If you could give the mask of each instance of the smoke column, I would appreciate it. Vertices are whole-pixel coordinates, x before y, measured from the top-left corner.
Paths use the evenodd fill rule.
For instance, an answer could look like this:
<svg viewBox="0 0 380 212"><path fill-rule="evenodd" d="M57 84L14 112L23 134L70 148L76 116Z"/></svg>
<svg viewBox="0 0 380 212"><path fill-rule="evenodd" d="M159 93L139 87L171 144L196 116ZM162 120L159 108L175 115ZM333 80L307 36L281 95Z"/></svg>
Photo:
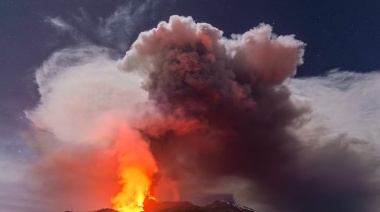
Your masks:
<svg viewBox="0 0 380 212"><path fill-rule="evenodd" d="M334 211L370 212L377 209L379 192L377 157L365 141L342 134L334 134L314 121L312 114L313 108L307 101L292 94L285 81L294 75L297 67L303 63L304 43L295 39L293 35L276 36L269 25L262 24L243 34L225 38L220 30L205 23L197 23L190 17L172 16L168 22L162 22L154 29L141 33L123 58L116 62L108 51L99 47L85 46L63 50L52 55L37 72L36 78L41 96L40 105L27 113L37 128L33 137L34 144L41 152L41 158L33 172L44 183L38 189L45 195L50 195L55 207L86 210L108 206L110 197L119 191L117 170L125 163L120 157L142 162L150 174L159 173L160 179L157 186L158 200L187 200L200 201L216 194L233 194L237 202L267 211L318 212L327 210ZM134 141L126 144L117 139L121 132Z"/></svg>

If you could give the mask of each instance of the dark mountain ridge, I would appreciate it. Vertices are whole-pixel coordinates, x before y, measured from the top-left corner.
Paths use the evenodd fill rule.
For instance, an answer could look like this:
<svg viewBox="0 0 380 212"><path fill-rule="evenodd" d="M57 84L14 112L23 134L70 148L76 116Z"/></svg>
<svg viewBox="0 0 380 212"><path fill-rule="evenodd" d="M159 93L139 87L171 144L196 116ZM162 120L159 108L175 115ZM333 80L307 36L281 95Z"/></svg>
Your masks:
<svg viewBox="0 0 380 212"><path fill-rule="evenodd" d="M145 208L145 212L259 212L259 211L240 205L231 202L223 201L216 201L203 207L195 205L187 201L180 201L176 202L159 202L151 203ZM118 212L117 210L109 209L102 209L94 212ZM73 211L66 211L69 212L75 212Z"/></svg>

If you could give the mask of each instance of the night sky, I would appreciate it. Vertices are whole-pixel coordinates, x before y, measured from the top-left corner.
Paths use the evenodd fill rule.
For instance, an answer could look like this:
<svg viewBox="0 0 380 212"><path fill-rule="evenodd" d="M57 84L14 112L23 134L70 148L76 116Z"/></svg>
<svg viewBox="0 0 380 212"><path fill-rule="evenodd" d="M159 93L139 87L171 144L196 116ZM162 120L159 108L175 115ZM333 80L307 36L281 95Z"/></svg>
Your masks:
<svg viewBox="0 0 380 212"><path fill-rule="evenodd" d="M83 43L105 46L113 51L115 58L122 58L140 32L153 28L161 21L167 21L171 15L192 16L195 21L209 23L223 31L225 36L242 33L262 23L272 24L275 33L279 35L293 34L300 40L307 44L304 59L304 64L298 68L296 77L322 76L332 69L347 70L363 73L379 70L380 66L379 50L380 46L380 2L375 0L367 1L339 0L335 1L269 0L264 1L250 0L166 0L149 4L141 13L137 11L143 1L99 0L35 0L31 1L21 0L0 0L0 158L3 162L2 166L10 173L13 162L22 163L37 156L25 140L25 132L29 130L31 124L25 116L24 111L35 107L40 99L34 79L35 70L55 51ZM99 33L106 25L106 20L119 9L126 7L132 8L129 13L130 18L117 22L112 28L115 32L106 35ZM65 31L58 29L53 20L61 20L73 29ZM0 211L4 205L0 200ZM0 191L2 185L8 182L0 182Z"/></svg>

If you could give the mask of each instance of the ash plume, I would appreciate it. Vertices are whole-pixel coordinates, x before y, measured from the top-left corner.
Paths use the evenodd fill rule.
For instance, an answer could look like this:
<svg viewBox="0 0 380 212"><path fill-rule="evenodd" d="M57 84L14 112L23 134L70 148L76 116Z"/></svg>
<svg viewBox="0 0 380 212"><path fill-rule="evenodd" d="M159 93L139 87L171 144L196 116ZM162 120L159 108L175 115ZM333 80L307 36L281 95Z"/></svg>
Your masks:
<svg viewBox="0 0 380 212"><path fill-rule="evenodd" d="M199 200L199 196L209 196L226 193L233 194L237 202L268 211L316 212L325 210L334 211L370 212L379 207L378 159L369 142L343 134L335 134L314 121L313 105L291 92L286 81L295 74L296 68L303 63L304 43L296 39L294 35L280 36L273 34L271 26L262 24L242 34L226 38L220 30L206 23L197 23L190 17L172 16L168 22L162 22L154 29L141 33L123 58L116 63L109 55L106 49L88 46L67 49L54 54L36 73L41 96L40 106L29 112L29 117L43 132L36 133L34 141L42 148L42 158L34 173L45 180L47 189L53 183L65 192L69 185L89 191L85 196L100 203L106 202L105 197L117 189L116 171L119 166L117 156L108 153L118 149L113 143L121 125L144 145L148 145L157 165L161 179L157 186L158 199L169 199ZM75 167L84 172L74 181L67 181L71 169L62 175L57 155L70 155L68 168ZM93 185L100 181L105 180L101 188ZM134 155L134 151L130 150L119 154ZM97 198L91 194L107 193ZM133 142L125 148L135 148ZM50 188L45 193L56 193ZM149 158L147 163L154 164Z"/></svg>
<svg viewBox="0 0 380 212"><path fill-rule="evenodd" d="M142 87L149 92L149 99L155 103L160 113L177 123L176 128L166 126L166 122L158 123L159 132L151 131L151 125L142 126L142 132L150 138L152 150L161 166L162 172L185 184L193 184L189 188L196 188L225 177L239 177L252 182L251 189L245 192L285 211L321 211L326 207L333 211L363 211L370 210L373 197L378 195L378 185L374 182L376 178L377 162L358 153L350 148L356 141L345 136L337 136L318 146L324 136L317 133L306 138L296 133L307 120L308 113L311 108L291 98L291 92L281 83L287 78L293 75L297 65L302 64L303 47L306 45L290 36L273 36L271 26L262 25L232 39L222 38L222 32L207 24L196 24L192 19L173 16L168 23L160 23L157 28L141 34L123 59L119 63L119 67L128 72L132 71L141 72L147 75ZM181 124L195 121L196 124L183 126L187 129L184 133Z"/></svg>

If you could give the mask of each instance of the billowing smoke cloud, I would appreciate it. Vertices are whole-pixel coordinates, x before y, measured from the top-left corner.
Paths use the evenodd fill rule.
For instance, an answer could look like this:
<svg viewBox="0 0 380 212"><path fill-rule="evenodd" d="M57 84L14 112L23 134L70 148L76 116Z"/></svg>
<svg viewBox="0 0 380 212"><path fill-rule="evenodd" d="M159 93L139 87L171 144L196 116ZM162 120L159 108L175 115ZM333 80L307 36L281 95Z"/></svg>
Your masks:
<svg viewBox="0 0 380 212"><path fill-rule="evenodd" d="M40 131L35 134L35 141L41 149L41 159L34 172L42 182L42 191L55 200L52 204L59 208L88 209L107 206L110 197L117 192L117 171L120 161L120 154L140 158L133 149L134 143L125 147L128 151L118 151L117 138L120 132L127 132L145 149L148 145L156 161L162 181L158 185L157 196L163 200L173 200L177 198L201 202L215 195L232 194L237 202L268 211L350 211L357 212L373 211L379 206L377 202L380 192L377 178L378 165L375 153L370 151L372 145L362 137L354 137L341 133L336 133L335 128L316 121L320 117L303 89L311 81L287 80L294 75L297 66L301 65L305 44L292 36L276 36L269 25L263 24L241 35L233 35L231 39L222 37L222 32L208 24L195 22L189 17L172 16L168 22L162 22L155 28L140 35L123 58L116 63L109 55L107 49L90 46L66 49L56 53L36 72L41 98L39 106L28 114ZM291 90L297 93L293 96Z"/></svg>

